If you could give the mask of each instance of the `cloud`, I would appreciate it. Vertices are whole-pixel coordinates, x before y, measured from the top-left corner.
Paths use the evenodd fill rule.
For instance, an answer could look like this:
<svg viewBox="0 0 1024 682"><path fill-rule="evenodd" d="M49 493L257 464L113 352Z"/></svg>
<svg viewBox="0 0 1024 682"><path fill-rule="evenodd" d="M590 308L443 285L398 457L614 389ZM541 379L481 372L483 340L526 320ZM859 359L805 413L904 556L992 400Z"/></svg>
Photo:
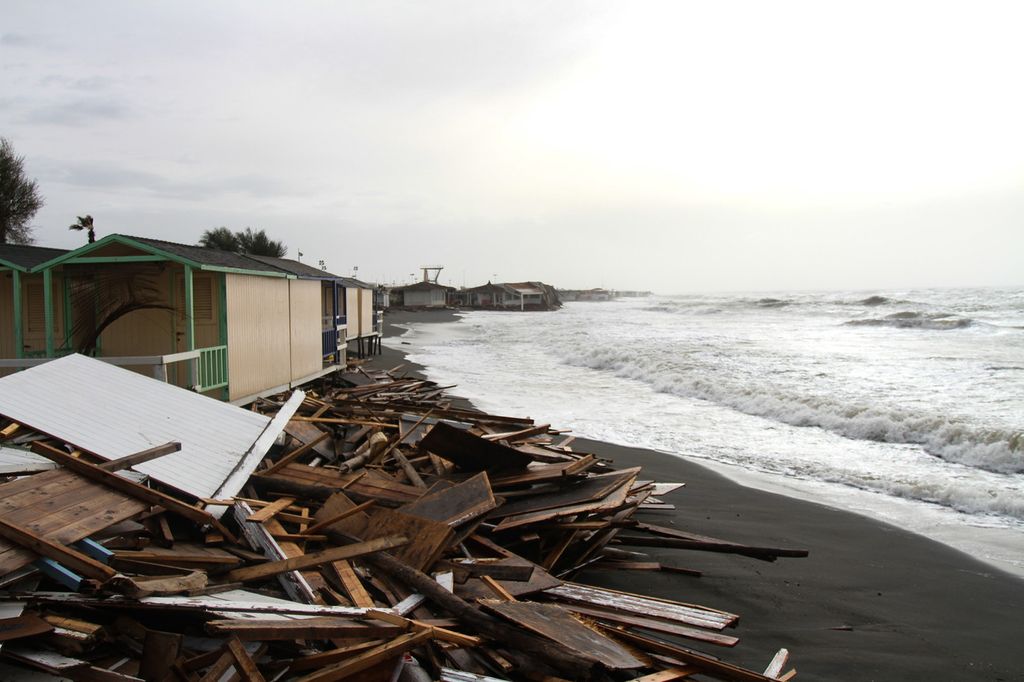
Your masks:
<svg viewBox="0 0 1024 682"><path fill-rule="evenodd" d="M61 87L69 90L91 92L110 89L114 83L114 79L102 76L72 77L60 74L50 74L40 79L39 84L44 87L55 86Z"/></svg>
<svg viewBox="0 0 1024 682"><path fill-rule="evenodd" d="M37 107L26 113L19 122L24 123L36 123L74 127L84 127L98 122L124 119L129 113L128 108L119 102L90 99L79 99L72 101L48 104Z"/></svg>
<svg viewBox="0 0 1024 682"><path fill-rule="evenodd" d="M40 45L43 41L39 37L20 33L5 33L0 35L0 45L12 47L31 47Z"/></svg>
<svg viewBox="0 0 1024 682"><path fill-rule="evenodd" d="M143 194L147 196L182 201L204 202L232 195L263 199L278 197L299 197L303 195L303 190L277 178L258 174L235 174L231 175L182 178L167 174L160 174L103 161L66 163L50 160L40 164L46 182L75 188L112 194L135 195Z"/></svg>

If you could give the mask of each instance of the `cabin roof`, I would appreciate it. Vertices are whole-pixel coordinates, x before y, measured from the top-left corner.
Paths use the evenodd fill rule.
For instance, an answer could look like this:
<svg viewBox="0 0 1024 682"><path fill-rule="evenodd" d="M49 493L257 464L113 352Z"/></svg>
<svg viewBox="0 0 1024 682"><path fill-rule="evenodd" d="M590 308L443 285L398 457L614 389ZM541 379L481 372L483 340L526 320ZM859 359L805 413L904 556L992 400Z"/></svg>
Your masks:
<svg viewBox="0 0 1024 682"><path fill-rule="evenodd" d="M75 263L89 262L94 263L117 262L130 259L130 257L118 256L105 257L92 255L98 250L111 244L121 244L133 247L156 257L179 262L206 271L240 272L263 276L285 277L294 276L286 270L245 255L223 250L130 235L112 234L72 251L60 251L57 256L36 265L32 269L36 271L54 267L68 262Z"/></svg>
<svg viewBox="0 0 1024 682"><path fill-rule="evenodd" d="M302 262L292 259L255 255L247 255L247 257L290 273L300 277L320 279L344 279L332 273Z"/></svg>
<svg viewBox="0 0 1024 682"><path fill-rule="evenodd" d="M27 271L41 264L58 257L68 252L68 250L26 245L2 243L0 247L0 265L21 271Z"/></svg>
<svg viewBox="0 0 1024 682"><path fill-rule="evenodd" d="M393 291L425 291L442 290L447 291L455 288L432 282L425 282L421 281L413 284L393 288Z"/></svg>

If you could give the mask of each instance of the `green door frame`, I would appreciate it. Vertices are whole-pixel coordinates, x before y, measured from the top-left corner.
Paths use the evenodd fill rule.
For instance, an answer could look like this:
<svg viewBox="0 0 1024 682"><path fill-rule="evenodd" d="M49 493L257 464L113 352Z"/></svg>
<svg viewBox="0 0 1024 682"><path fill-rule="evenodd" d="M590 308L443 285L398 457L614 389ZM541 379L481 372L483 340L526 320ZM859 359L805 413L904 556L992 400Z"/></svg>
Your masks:
<svg viewBox="0 0 1024 682"><path fill-rule="evenodd" d="M14 331L15 357L21 359L24 355L24 339L22 303L22 291L21 274L18 269L13 269L12 274Z"/></svg>

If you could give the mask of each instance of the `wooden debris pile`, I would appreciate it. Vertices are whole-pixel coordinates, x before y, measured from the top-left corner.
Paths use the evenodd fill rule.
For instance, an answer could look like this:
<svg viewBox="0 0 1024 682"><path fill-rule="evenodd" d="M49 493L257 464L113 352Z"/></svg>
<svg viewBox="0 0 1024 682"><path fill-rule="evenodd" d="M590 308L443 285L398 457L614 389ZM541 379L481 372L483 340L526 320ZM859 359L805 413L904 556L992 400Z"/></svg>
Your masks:
<svg viewBox="0 0 1024 682"><path fill-rule="evenodd" d="M434 382L397 377L396 371L346 375L346 385L307 395L284 429L284 435L239 494L229 499L201 499L143 480L131 467L177 450L175 442L109 462L12 421L0 422L0 448L18 462L0 485L0 643L0 679L16 679L28 670L74 680L435 680L544 679L672 680L689 678L752 681L790 679L783 649L762 673L730 664L717 653L738 643L728 631L739 617L716 609L584 585L572 580L585 566L698 573L650 561L625 546L659 546L733 553L765 560L807 554L801 550L746 546L684 532L639 519L642 511L672 508L658 497L682 485L647 481L639 468L613 469L607 461L571 450L572 436L531 420L487 414L457 404ZM272 416L284 403L286 397L259 401L253 408Z"/></svg>

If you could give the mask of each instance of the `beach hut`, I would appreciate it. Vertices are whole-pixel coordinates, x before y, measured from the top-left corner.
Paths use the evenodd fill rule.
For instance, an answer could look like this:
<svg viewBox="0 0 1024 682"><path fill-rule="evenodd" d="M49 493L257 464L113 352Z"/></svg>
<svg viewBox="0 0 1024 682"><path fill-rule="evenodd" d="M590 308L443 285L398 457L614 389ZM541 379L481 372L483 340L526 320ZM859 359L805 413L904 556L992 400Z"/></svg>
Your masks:
<svg viewBox="0 0 1024 682"><path fill-rule="evenodd" d="M235 253L141 237L114 234L73 251L61 253L28 269L30 275L42 278L42 340L32 339L31 351L45 359L77 351L149 374L169 382L239 403L295 386L337 369L337 354L324 363L322 314L325 307L322 278L295 274L295 269ZM41 315L30 310L22 315L27 319ZM7 358L18 358L17 353L4 353Z"/></svg>
<svg viewBox="0 0 1024 682"><path fill-rule="evenodd" d="M494 284L489 281L484 285L469 288L456 292L455 297L460 305L473 308L500 308L513 305L518 306L519 302L518 294L514 290L503 284Z"/></svg>
<svg viewBox="0 0 1024 682"><path fill-rule="evenodd" d="M0 244L0 358L18 359L45 355L46 309L44 305L44 287L53 285L52 279L48 284L42 275L30 272L34 267L65 254L67 250L38 247L26 245ZM51 313L53 317L50 322L57 333L64 333L64 302L61 298L56 303ZM0 376L13 372L16 368L0 366ZM64 285L59 278L57 283L58 289Z"/></svg>
<svg viewBox="0 0 1024 682"><path fill-rule="evenodd" d="M552 310L561 306L561 302L554 288L551 286L538 281L507 283L503 285L515 293L511 298L506 300L506 307L536 310Z"/></svg>
<svg viewBox="0 0 1024 682"><path fill-rule="evenodd" d="M344 277L338 279L344 291L344 301L346 337L349 344L354 344L357 356L361 358L370 353L380 353L380 341L383 330L383 312L377 308L375 300L375 285L364 282L354 278Z"/></svg>
<svg viewBox="0 0 1024 682"><path fill-rule="evenodd" d="M423 281L392 289L392 296L400 296L402 301L398 305L406 307L445 307L448 303L449 293L455 291L453 287L444 286L430 281Z"/></svg>

